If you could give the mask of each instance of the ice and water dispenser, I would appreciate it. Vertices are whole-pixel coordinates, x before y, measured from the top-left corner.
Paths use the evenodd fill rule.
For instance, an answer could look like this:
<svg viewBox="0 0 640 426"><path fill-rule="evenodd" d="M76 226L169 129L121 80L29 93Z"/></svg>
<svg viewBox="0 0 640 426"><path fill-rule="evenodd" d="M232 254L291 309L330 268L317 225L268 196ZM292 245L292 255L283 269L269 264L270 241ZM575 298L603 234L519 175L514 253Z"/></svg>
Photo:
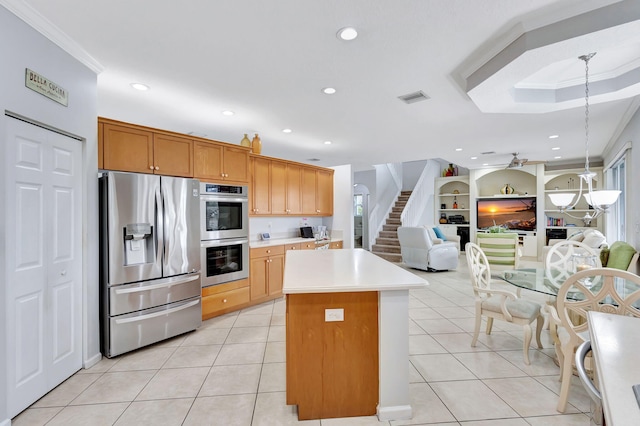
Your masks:
<svg viewBox="0 0 640 426"><path fill-rule="evenodd" d="M153 241L153 227L148 223L136 223L134 224L127 224L124 229L124 258L125 266L142 264L155 262L155 251Z"/></svg>

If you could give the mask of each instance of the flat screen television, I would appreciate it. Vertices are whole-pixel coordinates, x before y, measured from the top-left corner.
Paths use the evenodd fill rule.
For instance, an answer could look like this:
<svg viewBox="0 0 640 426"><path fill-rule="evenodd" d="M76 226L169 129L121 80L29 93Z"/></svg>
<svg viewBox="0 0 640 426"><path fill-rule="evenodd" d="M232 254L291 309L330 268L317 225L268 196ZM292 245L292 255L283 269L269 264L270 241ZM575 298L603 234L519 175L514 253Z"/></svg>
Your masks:
<svg viewBox="0 0 640 426"><path fill-rule="evenodd" d="M509 198L497 198L477 199L477 225L478 229L486 229L495 225L513 230L522 231L536 231L536 197L511 197Z"/></svg>

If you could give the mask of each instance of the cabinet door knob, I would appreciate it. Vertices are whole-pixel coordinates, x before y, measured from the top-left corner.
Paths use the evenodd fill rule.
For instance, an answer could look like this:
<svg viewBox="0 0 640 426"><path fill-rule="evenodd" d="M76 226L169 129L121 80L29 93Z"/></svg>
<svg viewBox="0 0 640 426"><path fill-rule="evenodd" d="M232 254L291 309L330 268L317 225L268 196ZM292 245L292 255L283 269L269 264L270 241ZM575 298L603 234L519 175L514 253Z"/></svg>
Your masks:
<svg viewBox="0 0 640 426"><path fill-rule="evenodd" d="M317 213L320 213L320 210L316 210Z"/></svg>
<svg viewBox="0 0 640 426"><path fill-rule="evenodd" d="M266 253L271 253L271 251L269 250L267 250Z"/></svg>
<svg viewBox="0 0 640 426"><path fill-rule="evenodd" d="M227 299L223 299L223 303L227 303Z"/></svg>
<svg viewBox="0 0 640 426"><path fill-rule="evenodd" d="M152 170L155 168L153 166L149 166L149 169Z"/></svg>
<svg viewBox="0 0 640 426"><path fill-rule="evenodd" d="M159 166L155 166L155 170L159 170Z"/></svg>

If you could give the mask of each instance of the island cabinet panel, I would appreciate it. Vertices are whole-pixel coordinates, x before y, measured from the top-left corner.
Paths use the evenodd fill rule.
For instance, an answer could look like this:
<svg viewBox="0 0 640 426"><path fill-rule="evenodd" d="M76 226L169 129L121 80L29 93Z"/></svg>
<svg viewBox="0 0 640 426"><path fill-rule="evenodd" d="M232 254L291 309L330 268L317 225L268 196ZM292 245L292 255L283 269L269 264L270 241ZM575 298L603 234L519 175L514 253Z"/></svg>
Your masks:
<svg viewBox="0 0 640 426"><path fill-rule="evenodd" d="M326 293L288 294L286 300L286 405L298 405L298 420L375 415L379 397L378 292L337 292ZM344 320L326 322L325 309L344 309Z"/></svg>
<svg viewBox="0 0 640 426"><path fill-rule="evenodd" d="M249 182L249 152L247 148L241 147L227 146L221 143L208 142L202 141L196 141L194 144L194 177L211 182L224 182L246 184Z"/></svg>
<svg viewBox="0 0 640 426"><path fill-rule="evenodd" d="M250 297L252 301L276 297L282 295L282 290L284 271L285 249L283 245L260 248L254 248L250 249Z"/></svg>
<svg viewBox="0 0 640 426"><path fill-rule="evenodd" d="M103 132L103 161L104 169L144 173L154 173L153 154L153 132L149 131L106 123L104 123Z"/></svg>
<svg viewBox="0 0 640 426"><path fill-rule="evenodd" d="M255 215L271 215L271 199L272 190L271 177L272 161L269 159L256 157L252 156L250 160L252 174L251 172L250 214Z"/></svg>
<svg viewBox="0 0 640 426"><path fill-rule="evenodd" d="M183 177L193 177L193 141L189 139L155 133L153 139L154 173L158 174Z"/></svg>

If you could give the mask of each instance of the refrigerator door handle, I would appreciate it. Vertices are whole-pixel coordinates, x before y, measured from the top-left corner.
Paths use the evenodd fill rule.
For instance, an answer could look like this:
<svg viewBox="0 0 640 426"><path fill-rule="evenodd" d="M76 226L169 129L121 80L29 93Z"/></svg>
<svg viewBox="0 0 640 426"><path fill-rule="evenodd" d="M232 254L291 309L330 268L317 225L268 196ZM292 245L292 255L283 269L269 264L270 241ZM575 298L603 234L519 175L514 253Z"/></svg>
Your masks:
<svg viewBox="0 0 640 426"><path fill-rule="evenodd" d="M149 314L128 318L115 320L116 324L122 324L134 322L142 321L161 316L177 312L181 310L189 308L196 305L200 303L200 299L196 299L186 304L173 308Z"/></svg>
<svg viewBox="0 0 640 426"><path fill-rule="evenodd" d="M192 275L185 278L178 277L176 278L171 278L160 280L160 282L156 284L148 286L138 287L123 289L119 289L115 290L115 294L125 294L141 292L163 288L186 283L199 279L199 274L197 275Z"/></svg>
<svg viewBox="0 0 640 426"><path fill-rule="evenodd" d="M156 229L156 261L158 261L162 264L165 253L165 247L164 212L164 206L161 193L159 187L157 187L155 195L155 207Z"/></svg>

